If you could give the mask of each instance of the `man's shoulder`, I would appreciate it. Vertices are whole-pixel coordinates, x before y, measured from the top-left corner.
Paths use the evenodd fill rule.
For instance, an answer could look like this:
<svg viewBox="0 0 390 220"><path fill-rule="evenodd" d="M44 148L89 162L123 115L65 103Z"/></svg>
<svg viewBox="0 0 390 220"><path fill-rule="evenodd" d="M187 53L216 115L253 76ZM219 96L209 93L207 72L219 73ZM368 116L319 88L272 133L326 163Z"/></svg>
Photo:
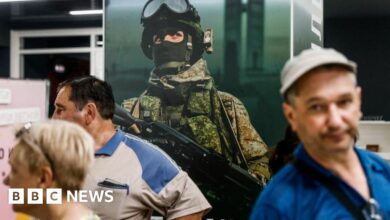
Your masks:
<svg viewBox="0 0 390 220"><path fill-rule="evenodd" d="M166 153L156 146L147 141L130 134L127 134L123 142L126 146L134 152L142 168L142 177L143 179L155 193L159 193L164 187L181 172L180 168L176 164Z"/></svg>
<svg viewBox="0 0 390 220"><path fill-rule="evenodd" d="M313 187L312 183L307 184L308 180L305 180L305 178L292 164L288 164L276 174L265 187L256 203L251 220L256 219L296 219L295 214L302 211L301 205L306 204L316 200L313 196L317 191L319 187Z"/></svg>
<svg viewBox="0 0 390 220"><path fill-rule="evenodd" d="M260 204L269 206L270 205L274 207L275 209L282 210L291 206L291 204L301 195L298 195L303 187L302 182L304 177L302 176L292 164L287 164L284 168L277 173L266 186L261 195L258 203Z"/></svg>
<svg viewBox="0 0 390 220"><path fill-rule="evenodd" d="M130 134L126 134L124 139L123 142L127 147L134 151L140 159L147 158L153 159L157 161L166 161L170 163L172 163L172 165L176 166L175 162L162 150L160 148L146 140L140 138L134 135Z"/></svg>
<svg viewBox="0 0 390 220"><path fill-rule="evenodd" d="M286 192L292 188L294 186L297 179L301 177L297 170L292 164L288 163L275 175L273 176L271 180L266 187L264 193L265 194L269 191L271 194L276 188L280 188L277 190L281 190L281 192Z"/></svg>

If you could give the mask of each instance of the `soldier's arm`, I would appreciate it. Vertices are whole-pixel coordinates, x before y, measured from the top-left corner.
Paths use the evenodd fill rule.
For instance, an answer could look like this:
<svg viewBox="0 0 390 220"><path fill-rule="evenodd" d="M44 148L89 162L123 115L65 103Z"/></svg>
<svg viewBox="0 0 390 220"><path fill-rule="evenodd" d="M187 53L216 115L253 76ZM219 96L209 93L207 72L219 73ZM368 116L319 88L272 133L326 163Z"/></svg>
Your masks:
<svg viewBox="0 0 390 220"><path fill-rule="evenodd" d="M242 151L247 162L249 167L249 171L260 179L266 181L270 178L270 174L268 166L268 147L250 122L250 118L248 113L245 107L241 101L237 98L230 94L223 92L218 92L221 98L226 110L234 131L236 134L239 142L242 147Z"/></svg>
<svg viewBox="0 0 390 220"><path fill-rule="evenodd" d="M133 113L134 107L134 106L138 100L138 97L132 97L134 98L125 99L122 103L122 107L131 114Z"/></svg>
<svg viewBox="0 0 390 220"><path fill-rule="evenodd" d="M128 113L137 118L139 118L139 112L136 105L138 102L138 97L132 97L134 98L126 99L122 102L122 106ZM131 130L133 134L138 134L141 132L139 128L136 124L133 124L129 129ZM136 114L133 113L136 112Z"/></svg>

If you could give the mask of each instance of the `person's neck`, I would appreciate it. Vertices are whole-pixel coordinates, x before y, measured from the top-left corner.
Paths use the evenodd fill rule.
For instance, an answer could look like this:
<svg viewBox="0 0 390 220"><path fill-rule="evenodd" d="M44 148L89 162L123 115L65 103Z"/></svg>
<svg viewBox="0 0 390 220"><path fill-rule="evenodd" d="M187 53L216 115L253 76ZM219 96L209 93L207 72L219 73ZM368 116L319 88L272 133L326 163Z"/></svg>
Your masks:
<svg viewBox="0 0 390 220"><path fill-rule="evenodd" d="M322 151L316 150L316 148L309 147L305 147L306 152L318 163L327 169L333 172L338 173L337 171L339 171L343 170L343 172L353 169L356 165L360 164L358 157L352 146L351 147L345 150L341 151L333 152L335 151Z"/></svg>
<svg viewBox="0 0 390 220"><path fill-rule="evenodd" d="M102 120L98 122L93 122L96 123L90 126L89 125L88 131L92 136L94 138L95 144L95 151L96 151L100 149L113 137L116 132L116 131L113 124L111 120Z"/></svg>
<svg viewBox="0 0 390 220"><path fill-rule="evenodd" d="M355 189L358 193L366 199L370 198L370 193L366 175L363 166L360 162L359 157L352 146L344 151L332 152L316 152L311 149L305 148L308 153L315 161L328 170L340 178L350 186Z"/></svg>

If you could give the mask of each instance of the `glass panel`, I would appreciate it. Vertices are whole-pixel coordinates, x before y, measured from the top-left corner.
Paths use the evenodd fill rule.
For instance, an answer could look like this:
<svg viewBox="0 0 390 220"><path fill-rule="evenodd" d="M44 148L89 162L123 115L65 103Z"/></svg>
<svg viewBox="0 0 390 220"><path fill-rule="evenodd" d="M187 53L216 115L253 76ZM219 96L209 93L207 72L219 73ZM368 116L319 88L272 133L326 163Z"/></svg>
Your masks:
<svg viewBox="0 0 390 220"><path fill-rule="evenodd" d="M34 55L24 55L24 78L29 79L50 79L50 92L49 115L50 117L53 111L53 106L56 95L56 90L59 83L70 78L81 75L90 75L90 53L78 53L76 54L56 54Z"/></svg>

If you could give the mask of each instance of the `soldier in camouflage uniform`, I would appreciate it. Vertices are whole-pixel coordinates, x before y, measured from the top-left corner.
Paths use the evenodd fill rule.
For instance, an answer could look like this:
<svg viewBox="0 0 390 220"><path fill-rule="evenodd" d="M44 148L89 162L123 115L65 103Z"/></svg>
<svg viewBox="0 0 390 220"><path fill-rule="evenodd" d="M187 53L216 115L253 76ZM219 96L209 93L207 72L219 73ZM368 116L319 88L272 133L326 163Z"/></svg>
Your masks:
<svg viewBox="0 0 390 220"><path fill-rule="evenodd" d="M245 168L265 184L271 176L268 167L267 146L251 124L248 113L241 101L232 95L217 90L211 77L205 61L202 57L202 53L207 49L204 42L204 33L200 25L200 18L195 8L185 0L178 0L173 3L169 1L151 0L145 5L142 15L141 22L144 27L141 46L145 55L154 61L155 67L151 73L147 90L139 97L128 99L123 102L123 107L133 115L146 121L159 121L167 124L190 137L205 147L214 150L239 165L245 164Z"/></svg>

